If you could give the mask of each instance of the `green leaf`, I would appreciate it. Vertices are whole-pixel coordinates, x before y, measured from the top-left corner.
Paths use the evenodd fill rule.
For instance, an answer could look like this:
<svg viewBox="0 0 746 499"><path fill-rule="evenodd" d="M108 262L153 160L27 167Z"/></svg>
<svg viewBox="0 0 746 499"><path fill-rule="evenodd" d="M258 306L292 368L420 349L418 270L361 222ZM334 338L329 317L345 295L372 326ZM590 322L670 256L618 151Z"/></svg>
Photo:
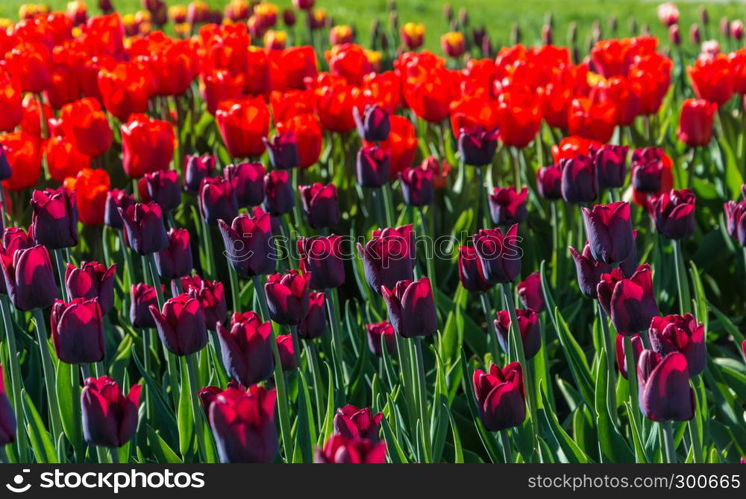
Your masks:
<svg viewBox="0 0 746 499"><path fill-rule="evenodd" d="M56 371L56 387L58 399L61 408L65 408L60 412L64 434L75 450L75 454L81 458L84 454L86 445L83 437L81 419L81 415L80 396L81 390L77 382L78 378L76 365L59 362Z"/></svg>
<svg viewBox="0 0 746 499"><path fill-rule="evenodd" d="M146 425L146 433L149 446L149 449L155 454L157 462L172 464L181 463L182 461L174 451L169 446L165 441L150 425Z"/></svg>
<svg viewBox="0 0 746 499"><path fill-rule="evenodd" d="M180 454L185 457L190 453L193 447L194 433L194 417L191 406L191 389L185 362L185 357L182 357L181 368L181 378L182 382L178 401L177 422Z"/></svg>
<svg viewBox="0 0 746 499"><path fill-rule="evenodd" d="M539 411L543 417L546 427L548 427L556 442L562 450L569 462L574 463L586 463L591 462L589 458L577 444L568 434L560 424L555 413L546 409L551 406L543 390L539 390L542 398L544 409Z"/></svg>
<svg viewBox="0 0 746 499"><path fill-rule="evenodd" d="M23 408L29 439L37 459L39 463L57 464L58 462L56 451L50 435L47 431L41 418L28 393L22 389Z"/></svg>

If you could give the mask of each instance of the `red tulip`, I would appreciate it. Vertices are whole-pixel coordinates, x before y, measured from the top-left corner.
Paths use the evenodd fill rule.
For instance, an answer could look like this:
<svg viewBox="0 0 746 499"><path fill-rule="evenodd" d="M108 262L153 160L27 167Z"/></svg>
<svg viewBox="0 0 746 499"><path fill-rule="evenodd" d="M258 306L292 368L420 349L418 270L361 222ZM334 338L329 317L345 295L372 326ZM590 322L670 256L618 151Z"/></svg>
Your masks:
<svg viewBox="0 0 746 499"><path fill-rule="evenodd" d="M327 441L324 447L317 450L315 461L318 463L341 463L348 464L359 463L372 464L385 462L386 450L386 445L385 441L373 441L365 439L351 439L339 434L333 434Z"/></svg>
<svg viewBox="0 0 746 499"><path fill-rule="evenodd" d="M540 103L534 94L527 91L508 91L500 94L498 100L500 113L498 119L500 126L500 139L505 145L519 148L523 148L533 141L541 126L541 110Z"/></svg>
<svg viewBox="0 0 746 499"><path fill-rule="evenodd" d="M84 168L78 172L76 176L66 178L63 185L68 192L75 192L76 205L79 219L84 225L93 226L102 225L105 221L105 216L107 199L110 188L110 180L109 175L105 169L96 169Z"/></svg>
<svg viewBox="0 0 746 499"><path fill-rule="evenodd" d="M51 331L57 356L62 362L74 364L99 362L104 359L105 351L102 312L97 298L88 299L74 298L68 304L57 299L52 307L51 322Z"/></svg>
<svg viewBox="0 0 746 499"><path fill-rule="evenodd" d="M262 323L258 315L252 311L244 313L234 313L231 318L229 328L218 323L217 331L221 346L223 364L230 375L246 386L250 386L271 378L275 364L272 349L273 336L271 322Z"/></svg>
<svg viewBox="0 0 746 499"><path fill-rule="evenodd" d="M649 325L652 318L660 314L653 291L652 272L649 265L641 265L629 279L625 279L621 268L616 268L607 274L603 274L597 286L597 293L599 302L611 319L614 326L619 334L626 336L645 330Z"/></svg>
<svg viewBox="0 0 746 499"><path fill-rule="evenodd" d="M243 99L223 101L216 112L216 120L224 143L232 157L237 158L253 157L261 155L265 149L263 139L268 135L270 118L269 109L262 98L243 98Z"/></svg>
<svg viewBox="0 0 746 499"><path fill-rule="evenodd" d="M292 132L295 136L300 168L307 168L317 162L320 156L323 143L322 131L318 119L312 114L298 114L276 124L278 133L283 133Z"/></svg>
<svg viewBox="0 0 746 499"><path fill-rule="evenodd" d="M431 283L428 278L424 277L416 281L404 280L397 282L393 289L389 289L385 285L381 285L381 294L386 304L390 321L397 333L405 338L411 338L419 336L430 336L437 331L437 318Z"/></svg>
<svg viewBox="0 0 746 499"><path fill-rule="evenodd" d="M78 267L68 263L65 274L65 284L69 297L73 299L79 298L88 300L96 298L103 314L107 314L112 308L114 304L114 284L116 273L116 266L115 264L108 268L104 265L97 262L84 262Z"/></svg>
<svg viewBox="0 0 746 499"><path fill-rule="evenodd" d="M684 142L688 147L706 146L711 141L714 120L714 116L717 110L717 105L706 100L702 99L687 99L683 102L679 120L679 125L677 134L680 141Z"/></svg>
<svg viewBox="0 0 746 499"><path fill-rule="evenodd" d="M610 100L593 101L586 98L577 98L572 101L570 108L568 121L570 134L605 143L610 140L617 124L617 115L618 113L616 105Z"/></svg>
<svg viewBox="0 0 746 499"><path fill-rule="evenodd" d="M480 417L485 427L491 431L500 431L521 425L525 418L525 391L521 366L518 362L514 362L501 369L497 365L491 364L488 374L479 369L473 372L473 387Z"/></svg>
<svg viewBox="0 0 746 499"><path fill-rule="evenodd" d="M137 428L138 420L138 408L141 388L139 384L132 385L126 398L116 382L110 378L103 376L97 379L93 378L87 378L81 394L82 420L83 433L86 441L89 445L116 448L123 446L131 440Z"/></svg>
<svg viewBox="0 0 746 499"><path fill-rule="evenodd" d="M286 325L298 325L303 319L308 311L309 301L309 289L311 274L301 275L297 270L292 270L286 274L274 274L269 276L265 288L270 317L279 324Z"/></svg>
<svg viewBox="0 0 746 499"><path fill-rule="evenodd" d="M168 169L173 157L175 146L175 137L173 127L168 122L152 119L143 114L132 114L127 122L121 126L123 156L122 160L125 173L131 178L140 178L145 174Z"/></svg>
<svg viewBox="0 0 746 499"><path fill-rule="evenodd" d="M0 135L0 142L4 149L7 160L11 167L11 176L3 181L3 188L12 191L20 191L35 186L39 179L41 172L42 153L38 138L25 132L15 132Z"/></svg>
<svg viewBox="0 0 746 499"><path fill-rule="evenodd" d="M687 72L691 80L694 91L698 98L707 100L718 105L726 103L732 96L734 92L734 80L730 65L727 56L719 53L717 56L706 58L698 58L692 66L687 66Z"/></svg>
<svg viewBox="0 0 746 499"><path fill-rule="evenodd" d="M122 122L131 121L130 114L147 113L149 100L155 91L155 80L151 72L143 62L137 61L115 63L102 67L98 74L98 86L103 99L103 103L107 110Z"/></svg>
<svg viewBox="0 0 746 499"><path fill-rule="evenodd" d="M184 356L198 352L207 344L208 336L204 313L198 300L185 293L166 301L161 312L156 305L150 305L149 310L154 319L159 336L166 348L175 355Z"/></svg>
<svg viewBox="0 0 746 499"><path fill-rule="evenodd" d="M64 134L68 137L79 151L91 157L97 157L105 153L113 143L113 134L107 118L98 101L94 98L85 98L65 105L60 113Z"/></svg>
<svg viewBox="0 0 746 499"><path fill-rule="evenodd" d="M73 142L65 136L53 136L44 142L44 152L50 177L57 182L62 182L68 177L75 177L81 169L90 167L91 161L91 157L79 151Z"/></svg>
<svg viewBox="0 0 746 499"><path fill-rule="evenodd" d="M685 421L693 418L696 402L694 392L689 383L688 363L685 356L678 351L662 355L649 350L644 350L640 356L637 371L640 409L646 417L654 421Z"/></svg>

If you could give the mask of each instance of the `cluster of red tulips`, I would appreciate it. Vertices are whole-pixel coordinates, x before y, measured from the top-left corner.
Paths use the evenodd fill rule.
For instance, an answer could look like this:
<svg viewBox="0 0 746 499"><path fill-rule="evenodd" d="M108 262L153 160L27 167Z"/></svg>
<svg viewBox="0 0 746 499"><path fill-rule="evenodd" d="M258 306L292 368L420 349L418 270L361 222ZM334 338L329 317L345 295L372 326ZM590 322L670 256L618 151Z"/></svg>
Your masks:
<svg viewBox="0 0 746 499"><path fill-rule="evenodd" d="M465 12L440 41L447 59L422 49L425 27L416 23L376 25L371 49L358 45L351 27L331 25L324 11L305 0L280 14L273 4L232 1L222 14L199 2L171 10L154 0L139 19L115 13L110 2L99 2L104 15L90 16L80 1L61 13L29 8L0 35L0 119L1 237L0 457L10 462L600 462L722 462L746 456L746 433L740 420L746 398L743 265L746 261L746 137L738 125L746 121L746 48L723 55L716 43L706 43L688 66L680 44L671 52L647 34L596 40L587 54L551 44L549 24L541 46L513 45L495 51L485 30L470 32ZM666 4L658 11L666 25L675 26L679 13ZM307 31L293 29L299 11L306 15ZM173 37L158 28L174 22ZM281 17L290 34L277 28Z"/></svg>

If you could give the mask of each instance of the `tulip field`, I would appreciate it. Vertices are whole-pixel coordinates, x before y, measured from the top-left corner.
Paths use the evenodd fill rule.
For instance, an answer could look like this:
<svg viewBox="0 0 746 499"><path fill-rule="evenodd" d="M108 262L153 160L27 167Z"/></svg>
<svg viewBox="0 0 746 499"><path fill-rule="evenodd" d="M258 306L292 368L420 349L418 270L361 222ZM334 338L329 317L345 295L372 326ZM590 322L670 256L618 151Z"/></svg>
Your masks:
<svg viewBox="0 0 746 499"><path fill-rule="evenodd" d="M414 2L383 2L370 8L373 23L359 30L346 3L337 12L333 0L174 4L101 0L60 5L23 4L0 20L0 457L3 463L734 463L746 461L746 51L742 13L732 7L619 2L620 18L594 3L519 23L507 15L494 26L481 23L495 6L430 4L421 18Z"/></svg>

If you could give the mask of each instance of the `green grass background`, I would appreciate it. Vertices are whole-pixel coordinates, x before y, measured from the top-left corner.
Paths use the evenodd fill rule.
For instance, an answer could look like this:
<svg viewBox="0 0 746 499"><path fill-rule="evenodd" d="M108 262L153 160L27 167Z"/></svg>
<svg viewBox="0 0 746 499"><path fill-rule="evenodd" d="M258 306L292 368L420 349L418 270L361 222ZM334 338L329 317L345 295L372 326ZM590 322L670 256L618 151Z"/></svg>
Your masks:
<svg viewBox="0 0 746 499"><path fill-rule="evenodd" d="M555 21L555 44L565 44L568 22L576 21L579 28L579 42L584 43L590 35L591 27L594 21L600 20L604 36L611 36L607 23L612 15L618 19L619 36L630 35L629 24L633 17L639 25L649 24L654 34L667 38L666 32L657 19L656 12L657 1L627 0L566 1L534 0L455 0L448 2L441 0L397 0L400 23L411 21L422 22L427 26L426 46L436 50L439 45L439 37L448 27L443 15L443 6L449 2L457 12L462 6L470 13L470 27L485 25L492 40L502 45L509 42L511 24L519 22L523 35L523 41L530 44L540 41L540 33L547 13L553 12ZM360 42L367 45L371 22L376 18L387 23L387 0L317 0L316 6L325 8L337 23L354 24L357 28ZM746 2L724 1L709 2L688 1L676 2L681 13L680 24L684 39L688 40L689 25L698 20L700 5L707 5L710 15L710 30L717 30L721 17L746 19ZM24 0L1 0L0 5L0 17L17 18L18 9ZM111 0L120 13L130 13L140 9L140 0ZM55 9L65 9L66 0L48 0L40 3L47 3ZM98 13L95 0L87 0L89 13ZM276 4L282 8L291 5L291 0L276 0ZM185 0L166 0L169 5L189 3ZM208 1L211 5L222 7L227 1Z"/></svg>

